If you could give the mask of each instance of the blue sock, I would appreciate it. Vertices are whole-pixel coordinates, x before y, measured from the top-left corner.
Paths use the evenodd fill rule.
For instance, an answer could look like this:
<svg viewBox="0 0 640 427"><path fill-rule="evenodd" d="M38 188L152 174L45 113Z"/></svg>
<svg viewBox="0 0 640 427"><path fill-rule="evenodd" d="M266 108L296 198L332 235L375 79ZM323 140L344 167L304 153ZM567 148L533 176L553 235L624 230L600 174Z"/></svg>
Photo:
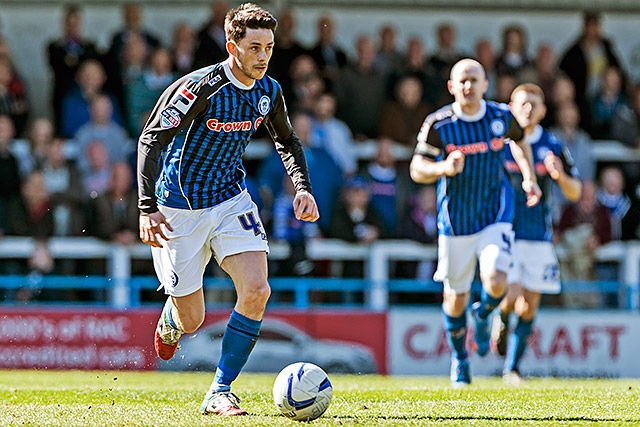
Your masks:
<svg viewBox="0 0 640 427"><path fill-rule="evenodd" d="M496 298L487 293L483 287L480 299L481 303L480 308L477 312L479 319L486 319L489 315L500 303L506 293L501 296Z"/></svg>
<svg viewBox="0 0 640 427"><path fill-rule="evenodd" d="M172 311L173 305L171 297L169 297L165 305L163 314L165 317L166 322L173 328L179 331L181 330L177 327L177 326L172 316Z"/></svg>
<svg viewBox="0 0 640 427"><path fill-rule="evenodd" d="M262 322L251 319L233 310L226 328L222 341L222 350L220 359L212 385L209 392L214 392L229 391L231 384L237 377L244 366L258 338Z"/></svg>
<svg viewBox="0 0 640 427"><path fill-rule="evenodd" d="M531 336L533 320L525 321L518 317L518 323L515 329L510 336L507 349L507 352L505 360L505 370L511 370L509 371L517 370L521 359L526 349L529 336Z"/></svg>
<svg viewBox="0 0 640 427"><path fill-rule="evenodd" d="M465 360L468 356L465 346L466 330L466 326L467 320L466 313L458 317L453 317L447 314L443 310L443 315L446 333L454 357L460 360Z"/></svg>

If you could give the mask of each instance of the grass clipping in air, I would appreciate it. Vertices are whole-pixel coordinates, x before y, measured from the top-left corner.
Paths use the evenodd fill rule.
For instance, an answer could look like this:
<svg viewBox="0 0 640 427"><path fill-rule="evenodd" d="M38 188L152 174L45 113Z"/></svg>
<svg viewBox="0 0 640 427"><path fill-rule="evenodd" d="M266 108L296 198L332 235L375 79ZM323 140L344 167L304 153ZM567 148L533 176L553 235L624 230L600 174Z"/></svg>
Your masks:
<svg viewBox="0 0 640 427"><path fill-rule="evenodd" d="M526 426L640 426L640 379L610 380L530 379L519 388L509 387L498 378L474 377L472 386L459 390L451 389L447 377L398 377L341 375L334 374L330 376L334 389L332 403L322 417L310 423L314 426ZM299 425L281 415L272 402L271 388L276 375L242 373L233 386L233 390L242 400L241 406L251 414L243 417L202 416L199 412L199 406L212 378L212 373L198 373L84 371L0 371L0 426L190 426L276 426Z"/></svg>

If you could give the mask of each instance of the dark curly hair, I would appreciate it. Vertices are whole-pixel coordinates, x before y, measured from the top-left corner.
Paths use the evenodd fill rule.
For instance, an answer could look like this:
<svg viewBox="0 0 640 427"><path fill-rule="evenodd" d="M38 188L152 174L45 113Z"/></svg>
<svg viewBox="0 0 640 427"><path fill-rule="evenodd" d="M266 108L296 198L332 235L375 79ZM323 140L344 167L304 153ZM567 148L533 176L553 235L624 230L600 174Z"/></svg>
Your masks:
<svg viewBox="0 0 640 427"><path fill-rule="evenodd" d="M275 33L277 26L277 20L271 13L252 3L244 3L233 9L229 10L225 18L225 33L227 40L231 40L237 43L245 37L247 28L254 29L268 29Z"/></svg>

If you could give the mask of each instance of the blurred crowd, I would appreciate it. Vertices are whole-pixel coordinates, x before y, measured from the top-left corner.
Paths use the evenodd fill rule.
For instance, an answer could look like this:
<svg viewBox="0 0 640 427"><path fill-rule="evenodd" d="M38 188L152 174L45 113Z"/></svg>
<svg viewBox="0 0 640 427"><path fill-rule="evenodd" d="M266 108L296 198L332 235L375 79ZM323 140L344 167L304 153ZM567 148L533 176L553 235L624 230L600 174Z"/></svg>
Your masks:
<svg viewBox="0 0 640 427"><path fill-rule="evenodd" d="M614 41L602 34L600 14L584 12L582 30L564 52L548 42L530 48L525 27L510 24L501 29L501 44L494 45L489 37L477 40L473 52L463 51L457 44L457 27L442 21L433 34L437 47L429 52L422 34L410 37L401 49L394 23L381 26L375 35L360 35L351 48L337 44L335 21L328 14L317 18L317 41L309 47L296 40L296 15L292 9L278 13L279 24L269 74L281 83L296 132L302 140L322 219L316 224L303 223L294 219L291 204L293 191L276 150L266 157L247 162L248 187L259 207L271 241L287 241L293 248L291 259L281 263L276 275L329 275L324 265L305 258L305 241L323 236L365 243L387 238L406 238L429 244L437 242L435 187L413 185L408 176L407 158L397 158L398 146L412 149L424 117L452 99L446 86L451 66L463 57L474 57L485 67L490 84L486 98L508 103L512 89L521 82L535 82L543 88L549 110L544 122L571 152L585 185L581 201L569 205L559 193L552 199L557 242L593 261L586 270L573 266L575 277L595 278L599 273L592 256L597 247L612 240L638 239L640 170L633 163L595 164L591 140L613 139L631 148L640 147L640 82L630 81L615 51ZM123 3L121 28L111 36L108 49L100 50L90 35L83 33L83 11L78 5L66 5L60 37L47 41L45 50L52 80L51 117L33 117L27 95L30 91L13 59L8 42L0 36L0 235L27 235L44 242L52 236L93 236L126 245L138 242L135 169L137 137L160 93L180 75L227 58L223 25L229 3L219 1L212 3L209 20L199 29L185 22L175 25L170 45L164 45L145 24L140 4ZM1 262L0 273L29 271L78 273L76 264L63 268L40 255L21 267ZM431 279L433 263L397 263L394 276ZM342 277L363 277L362 263L344 263ZM369 160L358 157L358 144L375 141L375 152ZM254 138L270 138L262 128Z"/></svg>

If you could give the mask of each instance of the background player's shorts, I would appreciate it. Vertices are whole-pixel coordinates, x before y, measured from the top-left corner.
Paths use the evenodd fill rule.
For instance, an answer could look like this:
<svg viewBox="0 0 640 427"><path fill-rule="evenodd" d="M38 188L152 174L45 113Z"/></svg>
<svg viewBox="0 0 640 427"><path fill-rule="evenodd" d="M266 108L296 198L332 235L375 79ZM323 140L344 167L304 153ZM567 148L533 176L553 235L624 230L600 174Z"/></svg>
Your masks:
<svg viewBox="0 0 640 427"><path fill-rule="evenodd" d="M174 296L183 296L191 294L203 286L203 277L204 271L213 254L219 265L226 256L243 252L258 251L269 252L265 231L259 216L257 207L246 190L238 195L212 208L196 210L176 209L159 205L159 210L167 219L174 231L164 230L170 240L162 242L163 248L152 247L152 252L155 270L159 280L166 294Z"/></svg>
<svg viewBox="0 0 640 427"><path fill-rule="evenodd" d="M512 261L513 231L511 223L498 223L488 226L476 234L464 236L454 236L438 235L438 265L433 279L437 281L444 281L444 291L458 294L470 291L478 262L481 273L492 271L493 269L507 273L510 269Z"/></svg>
<svg viewBox="0 0 640 427"><path fill-rule="evenodd" d="M509 284L516 283L531 291L536 292L550 294L558 294L561 290L558 261L552 242L536 241L516 240L514 246L514 261L513 268L509 271L507 279Z"/></svg>

